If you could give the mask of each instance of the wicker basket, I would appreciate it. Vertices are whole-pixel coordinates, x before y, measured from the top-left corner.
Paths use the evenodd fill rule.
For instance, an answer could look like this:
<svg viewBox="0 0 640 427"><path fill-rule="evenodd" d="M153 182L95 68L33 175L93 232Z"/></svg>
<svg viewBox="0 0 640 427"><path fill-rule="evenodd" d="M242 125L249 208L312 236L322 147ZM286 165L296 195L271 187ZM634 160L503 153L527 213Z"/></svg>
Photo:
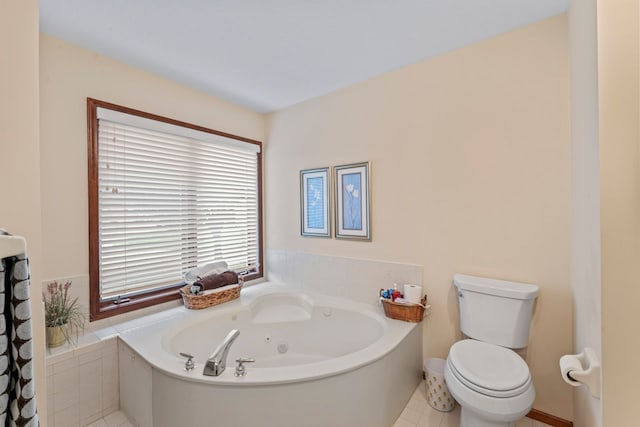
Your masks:
<svg viewBox="0 0 640 427"><path fill-rule="evenodd" d="M179 289L185 306L188 309L202 309L213 306L236 299L240 296L241 285L233 288L218 292L213 292L200 295L194 295L189 292L191 285L186 285Z"/></svg>
<svg viewBox="0 0 640 427"><path fill-rule="evenodd" d="M390 300L382 298L383 308L384 306L385 315L390 318L400 320L417 323L422 321L424 316L424 311L428 296L424 295L421 301L422 305L412 304L404 304L396 303ZM380 296L382 296L383 288L380 291Z"/></svg>

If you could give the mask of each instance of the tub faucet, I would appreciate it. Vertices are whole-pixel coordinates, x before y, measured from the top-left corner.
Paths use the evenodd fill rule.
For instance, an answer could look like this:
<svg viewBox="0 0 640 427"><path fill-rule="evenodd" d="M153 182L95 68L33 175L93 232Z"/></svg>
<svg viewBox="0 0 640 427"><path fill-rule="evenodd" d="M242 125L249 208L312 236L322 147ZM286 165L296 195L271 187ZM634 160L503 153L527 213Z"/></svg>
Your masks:
<svg viewBox="0 0 640 427"><path fill-rule="evenodd" d="M226 367L226 361L229 350L231 346L240 333L238 329L234 329L233 328L208 359L205 364L203 372L203 375L210 376L220 376Z"/></svg>

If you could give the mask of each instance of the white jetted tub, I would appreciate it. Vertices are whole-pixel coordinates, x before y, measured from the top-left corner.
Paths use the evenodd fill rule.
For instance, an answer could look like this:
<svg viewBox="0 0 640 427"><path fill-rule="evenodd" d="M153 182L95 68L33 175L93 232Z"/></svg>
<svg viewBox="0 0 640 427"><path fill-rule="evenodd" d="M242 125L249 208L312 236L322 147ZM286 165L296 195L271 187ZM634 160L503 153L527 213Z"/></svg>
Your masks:
<svg viewBox="0 0 640 427"><path fill-rule="evenodd" d="M178 308L134 322L130 329L121 333L120 370L122 407L136 425L152 427L206 426L237 427L261 426L270 427L390 427L403 409L421 378L422 331L420 325L387 319L380 306L315 294L303 294L291 287L269 283L263 283L242 290L241 298L216 307L195 311ZM207 359L233 328L241 332L230 348L225 371L219 376L203 376L203 368ZM255 363L248 364L245 377L234 377L236 358L255 358ZM180 352L193 354L196 366L192 372L184 371L185 361Z"/></svg>

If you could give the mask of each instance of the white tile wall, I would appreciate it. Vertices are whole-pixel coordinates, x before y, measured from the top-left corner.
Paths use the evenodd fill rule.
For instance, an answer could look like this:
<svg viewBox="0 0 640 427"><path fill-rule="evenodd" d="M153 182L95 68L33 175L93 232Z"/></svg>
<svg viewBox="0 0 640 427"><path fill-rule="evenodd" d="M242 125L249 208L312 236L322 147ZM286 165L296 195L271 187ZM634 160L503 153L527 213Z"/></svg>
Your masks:
<svg viewBox="0 0 640 427"><path fill-rule="evenodd" d="M48 414L47 427L76 427L88 425L119 410L118 356L117 351L117 337L114 336L103 340L90 338L87 342L81 342L77 347L54 351L46 357Z"/></svg>
<svg viewBox="0 0 640 427"><path fill-rule="evenodd" d="M379 289L392 287L395 282L400 286L407 283L422 284L423 267L416 265L350 258L268 249L266 253L267 279L270 281L283 283L320 293L353 299L361 302L372 303L377 301Z"/></svg>

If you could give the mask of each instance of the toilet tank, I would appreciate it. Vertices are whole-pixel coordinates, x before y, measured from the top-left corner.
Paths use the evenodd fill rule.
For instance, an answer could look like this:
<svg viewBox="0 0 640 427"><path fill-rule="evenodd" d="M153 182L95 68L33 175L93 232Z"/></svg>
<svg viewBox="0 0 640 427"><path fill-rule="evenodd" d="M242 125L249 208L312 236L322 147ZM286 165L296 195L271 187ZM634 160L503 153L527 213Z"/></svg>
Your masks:
<svg viewBox="0 0 640 427"><path fill-rule="evenodd" d="M457 289L460 311L460 319L461 331L470 338L514 349L526 347L528 342L533 305L538 293L538 286L534 285L465 275L455 274L454 283Z"/></svg>

